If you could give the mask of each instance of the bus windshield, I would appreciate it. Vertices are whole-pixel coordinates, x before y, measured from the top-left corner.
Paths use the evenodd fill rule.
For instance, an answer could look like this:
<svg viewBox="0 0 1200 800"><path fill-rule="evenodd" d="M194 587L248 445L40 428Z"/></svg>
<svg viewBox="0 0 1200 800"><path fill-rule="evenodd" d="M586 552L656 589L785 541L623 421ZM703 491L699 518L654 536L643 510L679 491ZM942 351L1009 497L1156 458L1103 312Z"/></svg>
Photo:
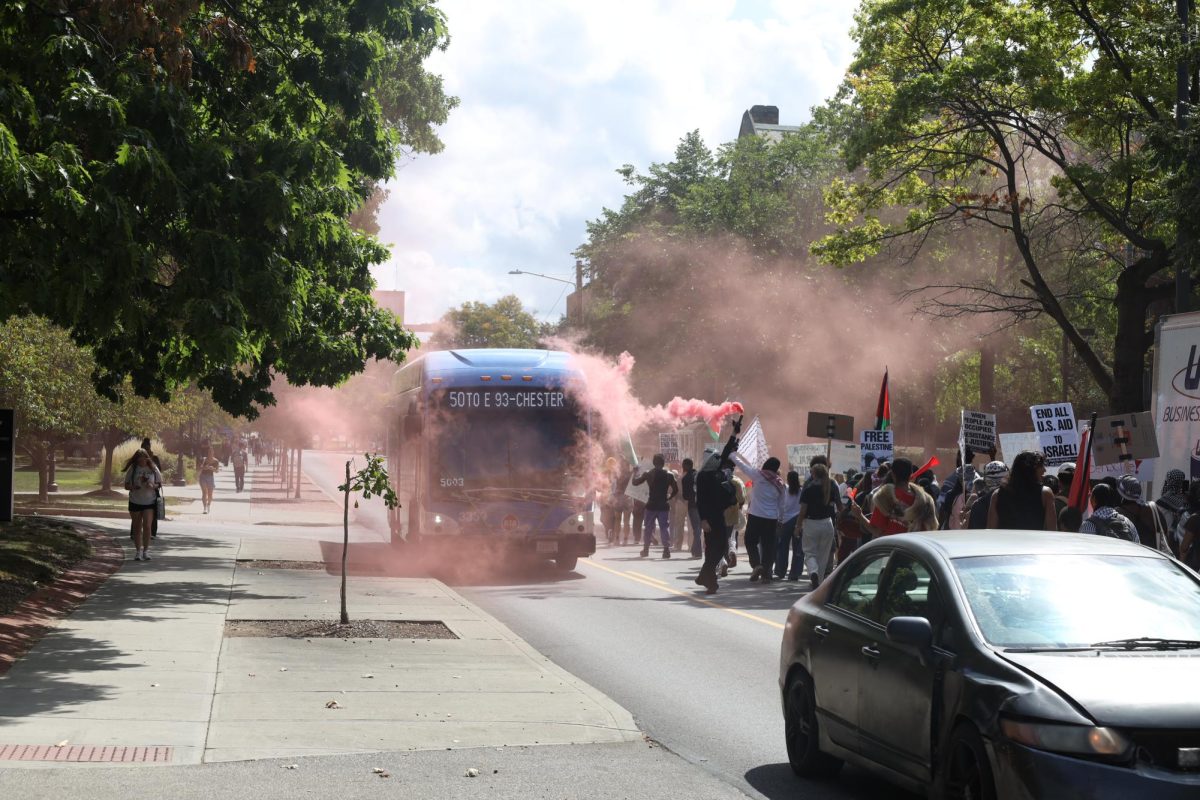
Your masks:
<svg viewBox="0 0 1200 800"><path fill-rule="evenodd" d="M562 389L540 387L514 388L471 390L448 389L431 396L432 470L432 491L435 496L449 498L468 495L479 490L567 491L573 465L571 457L586 429L586 419L575 403Z"/></svg>

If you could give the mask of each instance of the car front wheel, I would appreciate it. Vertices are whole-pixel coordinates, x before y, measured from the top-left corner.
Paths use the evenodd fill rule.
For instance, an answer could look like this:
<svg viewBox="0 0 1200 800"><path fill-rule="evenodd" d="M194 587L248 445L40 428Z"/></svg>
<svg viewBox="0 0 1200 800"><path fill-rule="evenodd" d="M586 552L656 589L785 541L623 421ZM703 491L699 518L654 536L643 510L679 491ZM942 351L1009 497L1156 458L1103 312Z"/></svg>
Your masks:
<svg viewBox="0 0 1200 800"><path fill-rule="evenodd" d="M810 678L805 673L797 673L790 682L786 696L785 727L786 745L790 764L795 774L801 777L829 777L837 773L843 762L821 751L819 745L819 733L814 694Z"/></svg>
<svg viewBox="0 0 1200 800"><path fill-rule="evenodd" d="M943 757L940 799L945 800L996 800L995 785L990 764L982 738L974 726L965 722L959 724L953 732Z"/></svg>

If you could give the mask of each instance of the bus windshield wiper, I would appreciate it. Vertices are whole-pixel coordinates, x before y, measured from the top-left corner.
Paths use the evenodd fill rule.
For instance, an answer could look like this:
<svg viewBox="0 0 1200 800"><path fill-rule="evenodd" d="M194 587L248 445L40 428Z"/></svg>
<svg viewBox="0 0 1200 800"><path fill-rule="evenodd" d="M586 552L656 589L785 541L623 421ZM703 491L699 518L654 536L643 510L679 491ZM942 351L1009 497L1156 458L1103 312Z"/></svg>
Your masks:
<svg viewBox="0 0 1200 800"><path fill-rule="evenodd" d="M1182 639L1171 639L1152 637L1139 637L1094 643L1089 647L1096 648L1113 648L1130 650L1137 649L1177 650L1200 648L1200 640Z"/></svg>

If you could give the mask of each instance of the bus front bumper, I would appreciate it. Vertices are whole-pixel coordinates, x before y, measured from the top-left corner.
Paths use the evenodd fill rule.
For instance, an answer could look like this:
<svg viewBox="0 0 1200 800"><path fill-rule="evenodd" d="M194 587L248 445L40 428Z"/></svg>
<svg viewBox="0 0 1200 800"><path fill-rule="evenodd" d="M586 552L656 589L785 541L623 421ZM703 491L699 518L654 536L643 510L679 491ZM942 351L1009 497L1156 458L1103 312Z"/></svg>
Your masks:
<svg viewBox="0 0 1200 800"><path fill-rule="evenodd" d="M575 556L580 557L590 556L596 552L596 537L592 534L579 534L548 533L524 537L520 549L527 552L548 558L555 558Z"/></svg>

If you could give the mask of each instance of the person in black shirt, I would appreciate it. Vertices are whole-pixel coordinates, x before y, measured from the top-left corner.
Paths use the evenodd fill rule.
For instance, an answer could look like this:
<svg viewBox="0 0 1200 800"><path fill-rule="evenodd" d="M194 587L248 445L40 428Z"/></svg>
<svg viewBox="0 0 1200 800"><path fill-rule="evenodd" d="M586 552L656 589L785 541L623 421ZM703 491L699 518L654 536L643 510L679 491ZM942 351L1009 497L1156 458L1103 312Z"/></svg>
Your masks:
<svg viewBox="0 0 1200 800"><path fill-rule="evenodd" d="M717 566L730 550L729 530L725 522L725 510L736 504L736 492L724 470L730 455L737 448L741 419L733 423L734 432L721 454L714 454L706 460L703 467L697 474L695 480L696 503L704 535L704 562L695 582L705 587L709 595L718 590Z"/></svg>
<svg viewBox="0 0 1200 800"><path fill-rule="evenodd" d="M683 499L687 504L687 516L692 535L691 554L693 558L699 558L702 552L701 520L696 499L695 483L697 474L692 459L688 458L681 461L684 472L681 479L681 492Z"/></svg>
<svg viewBox="0 0 1200 800"><path fill-rule="evenodd" d="M644 557L648 556L656 521L662 536L663 558L668 560L671 556L670 525L670 502L679 491L674 476L664 468L665 460L662 454L656 454L653 458L653 469L645 473L635 474L632 480L633 485L647 484L649 493L645 506L643 534L643 548L640 555Z"/></svg>

